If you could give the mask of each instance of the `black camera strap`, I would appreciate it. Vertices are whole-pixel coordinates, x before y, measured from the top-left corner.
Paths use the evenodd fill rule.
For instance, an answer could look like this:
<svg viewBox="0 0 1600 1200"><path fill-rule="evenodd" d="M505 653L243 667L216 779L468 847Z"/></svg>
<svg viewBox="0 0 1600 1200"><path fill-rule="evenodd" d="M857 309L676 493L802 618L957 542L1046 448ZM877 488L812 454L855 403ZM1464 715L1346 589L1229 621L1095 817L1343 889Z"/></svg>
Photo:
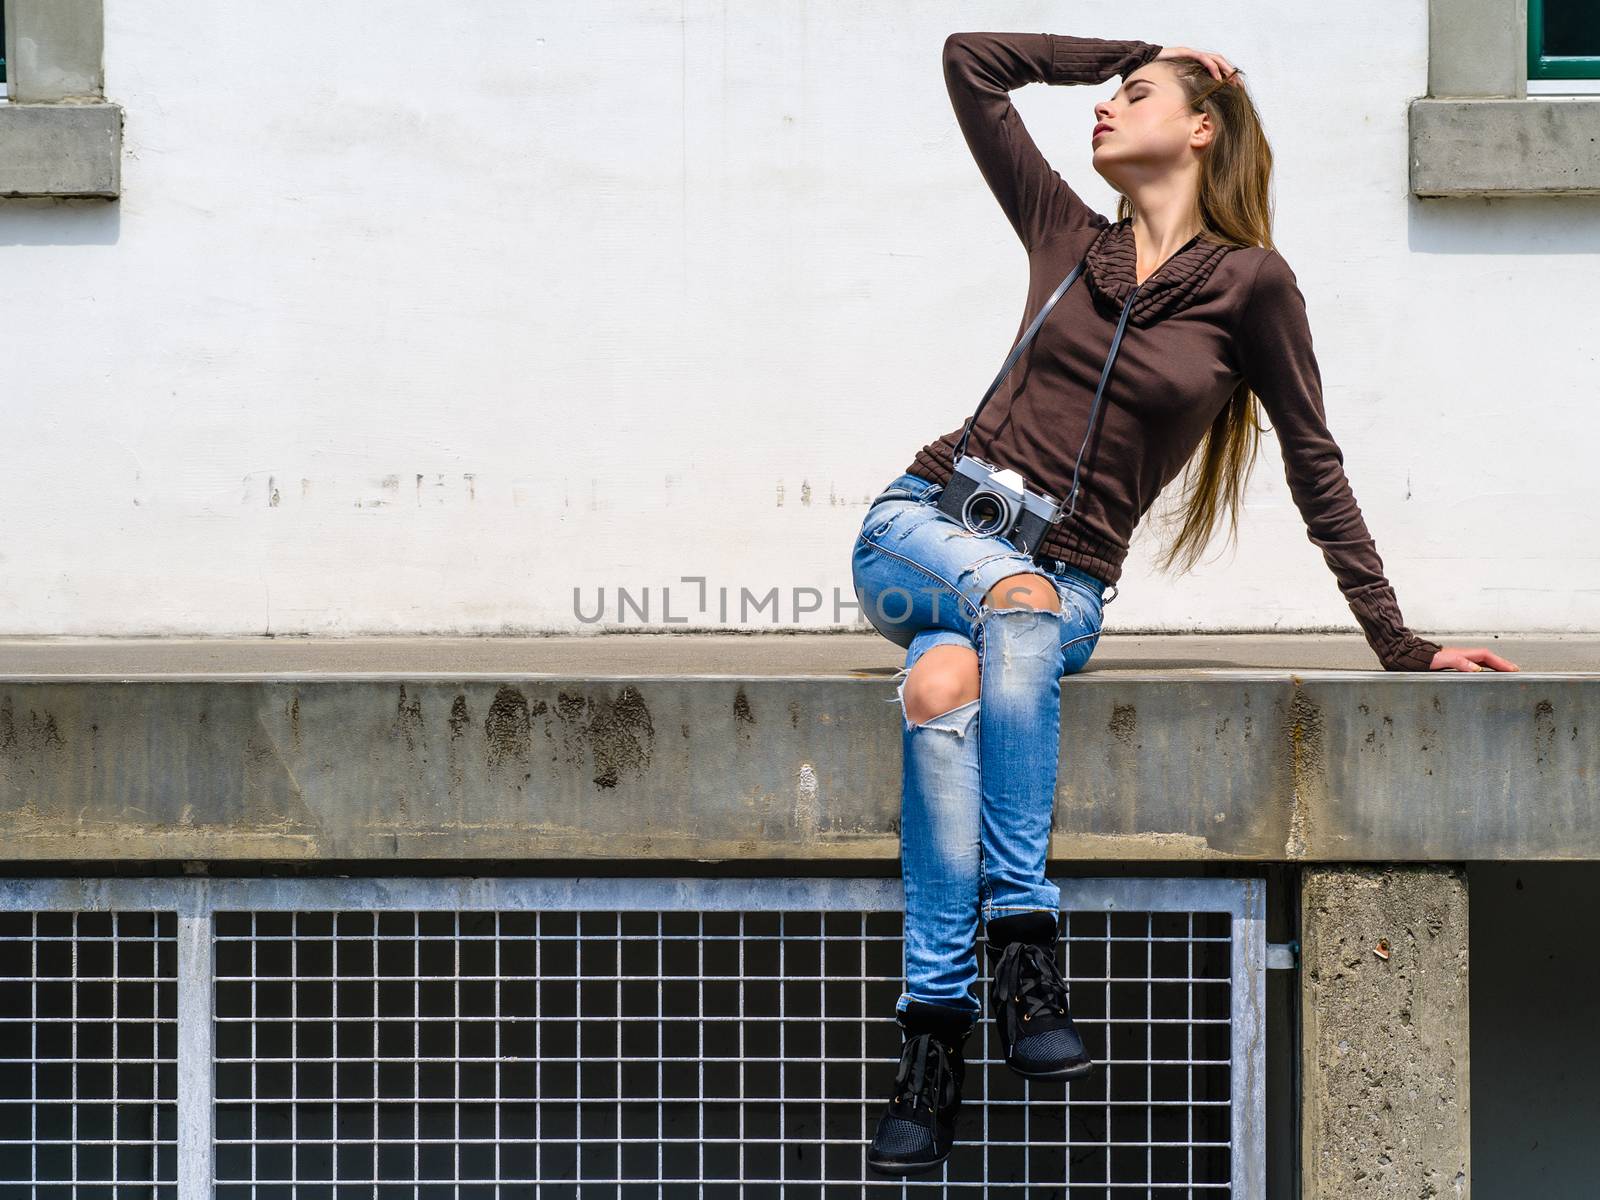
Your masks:
<svg viewBox="0 0 1600 1200"><path fill-rule="evenodd" d="M1136 285L1122 310L1107 357L1104 363L1091 410L1084 439L1075 463L1072 484L1068 499L1068 505L1058 515L1056 523L1075 512L1079 473L1083 456L1095 426L1095 420L1101 400L1134 300L1142 285Z"/></svg>
<svg viewBox="0 0 1600 1200"><path fill-rule="evenodd" d="M968 420L953 452L953 464L958 463L965 453L965 447L981 412L1040 328L1051 310L1082 273L1087 263L1087 254L1056 289L1011 352L997 376ZM1057 516L1057 522L1075 511L1079 473L1083 456L1095 424L1095 419L1133 303L1143 284L1135 286L1124 305L1100 376L1085 435L1074 468L1072 485L1067 504ZM1183 249L1187 249L1199 238L1197 234Z"/></svg>
<svg viewBox="0 0 1600 1200"><path fill-rule="evenodd" d="M1010 353L1000 371L982 398L973 414L967 421L960 439L954 449L954 460L958 461L965 453L965 446L981 412L1040 328L1051 310L1084 270L1087 260L1086 255L1058 286Z"/></svg>

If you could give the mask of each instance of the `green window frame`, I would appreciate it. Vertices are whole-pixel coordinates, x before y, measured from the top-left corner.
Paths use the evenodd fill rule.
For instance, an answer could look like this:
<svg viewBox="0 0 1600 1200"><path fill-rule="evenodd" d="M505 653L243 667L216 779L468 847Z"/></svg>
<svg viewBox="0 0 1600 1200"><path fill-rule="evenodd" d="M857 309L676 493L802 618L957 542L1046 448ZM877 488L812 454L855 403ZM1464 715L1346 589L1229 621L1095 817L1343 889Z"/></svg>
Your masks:
<svg viewBox="0 0 1600 1200"><path fill-rule="evenodd" d="M1532 79L1600 79L1600 10L1592 0L1528 0L1528 59L1527 78ZM1577 42L1593 52L1585 54L1561 53L1562 45L1570 46ZM1559 52L1546 53L1547 43Z"/></svg>

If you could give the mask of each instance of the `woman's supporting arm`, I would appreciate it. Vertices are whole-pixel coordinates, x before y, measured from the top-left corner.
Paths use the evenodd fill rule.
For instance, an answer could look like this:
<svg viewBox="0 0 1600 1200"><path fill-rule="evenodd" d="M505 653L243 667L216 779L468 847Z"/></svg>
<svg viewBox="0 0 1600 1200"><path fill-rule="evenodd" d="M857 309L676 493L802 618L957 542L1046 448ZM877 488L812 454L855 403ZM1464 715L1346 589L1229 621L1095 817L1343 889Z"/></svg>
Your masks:
<svg viewBox="0 0 1600 1200"><path fill-rule="evenodd" d="M944 74L957 121L985 179L1029 252L1063 229L1110 222L1087 205L1046 161L1025 127L1008 94L1010 90L1035 81L1053 84L1096 83L1131 72L1154 58L1162 47L1136 40L1112 40L1049 34L966 32L949 35L943 49ZM1092 125L1085 124L1082 133L1086 138Z"/></svg>
<svg viewBox="0 0 1600 1200"><path fill-rule="evenodd" d="M1261 400L1277 434L1291 495L1304 519L1309 538L1321 550L1368 641L1386 670L1428 670L1440 645L1417 636L1405 626L1393 589L1383 574L1383 565L1343 469L1343 456L1325 421L1320 371L1314 353L1305 301L1292 270L1282 256L1270 250L1263 258L1236 333L1239 360L1247 380Z"/></svg>

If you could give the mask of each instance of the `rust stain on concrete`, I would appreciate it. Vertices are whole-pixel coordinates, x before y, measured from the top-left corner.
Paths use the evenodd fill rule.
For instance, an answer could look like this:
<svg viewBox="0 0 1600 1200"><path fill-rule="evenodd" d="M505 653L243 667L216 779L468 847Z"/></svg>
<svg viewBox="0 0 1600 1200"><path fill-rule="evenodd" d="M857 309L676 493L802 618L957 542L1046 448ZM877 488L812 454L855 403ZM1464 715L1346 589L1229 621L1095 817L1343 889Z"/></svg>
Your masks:
<svg viewBox="0 0 1600 1200"><path fill-rule="evenodd" d="M457 743L464 735L470 723L470 718L465 694L459 692L453 699L448 721L451 732L450 739L453 743Z"/></svg>
<svg viewBox="0 0 1600 1200"><path fill-rule="evenodd" d="M1320 707L1306 693L1296 677L1288 715L1287 730L1292 796L1289 830L1285 845L1285 855L1290 858L1302 858L1308 849L1310 817L1316 805L1325 800L1327 770L1324 715Z"/></svg>
<svg viewBox="0 0 1600 1200"><path fill-rule="evenodd" d="M555 759L576 767L593 766L592 782L599 788L615 788L627 776L641 776L650 763L655 736L652 716L641 692L630 684L622 688L614 698L606 699L565 691L559 692L552 709L542 701L535 701L530 710L533 716L550 716L546 723L547 739L560 745ZM519 743L522 762L527 760L528 747L525 739ZM527 727L526 716L512 723L517 730Z"/></svg>
<svg viewBox="0 0 1600 1200"><path fill-rule="evenodd" d="M392 724L393 732L404 744L415 765L415 756L419 745L423 739L423 722L420 697L408 696L405 684L400 683L395 716Z"/></svg>
<svg viewBox="0 0 1600 1200"><path fill-rule="evenodd" d="M1137 710L1134 704L1114 704L1108 724L1108 731L1124 744L1131 744L1137 730Z"/></svg>
<svg viewBox="0 0 1600 1200"><path fill-rule="evenodd" d="M0 753L30 752L51 748L64 747L66 743L60 732L54 715L48 711L41 713L30 708L26 719L18 721L9 696L0 702Z"/></svg>
<svg viewBox="0 0 1600 1200"><path fill-rule="evenodd" d="M1542 772L1551 766L1555 747L1556 735L1555 711L1552 703L1547 699L1540 699L1534 707L1534 760L1536 769Z"/></svg>
<svg viewBox="0 0 1600 1200"><path fill-rule="evenodd" d="M753 710L743 688L739 687L736 692L733 707L733 712L735 719L739 724L741 733L748 733L747 727L757 724Z"/></svg>
<svg viewBox="0 0 1600 1200"><path fill-rule="evenodd" d="M485 736L490 770L497 770L508 762L523 763L528 762L531 746L531 722L527 698L517 689L504 684L497 691L484 722Z"/></svg>
<svg viewBox="0 0 1600 1200"><path fill-rule="evenodd" d="M450 732L445 745L448 781L448 793L453 803L459 806L465 789L466 766L463 742L471 722L469 710L465 694L458 692L452 699L447 721Z"/></svg>
<svg viewBox="0 0 1600 1200"><path fill-rule="evenodd" d="M630 685L623 688L614 700L607 702L591 701L587 735L595 763L594 783L600 788L615 788L624 773L640 776L649 763L654 739L654 730L649 709L637 688Z"/></svg>

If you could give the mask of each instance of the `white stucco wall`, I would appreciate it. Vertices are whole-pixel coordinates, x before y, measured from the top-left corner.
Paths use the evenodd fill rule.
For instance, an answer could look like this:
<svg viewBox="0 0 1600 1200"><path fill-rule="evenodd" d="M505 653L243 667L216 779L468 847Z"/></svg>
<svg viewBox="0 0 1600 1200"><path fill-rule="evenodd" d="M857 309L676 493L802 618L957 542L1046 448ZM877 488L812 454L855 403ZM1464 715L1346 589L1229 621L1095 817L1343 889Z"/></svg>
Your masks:
<svg viewBox="0 0 1600 1200"><path fill-rule="evenodd" d="M654 623L669 586L673 618L718 625L718 591L782 592L779 628L832 624L831 597L852 601L848 553L867 501L928 440L969 413L1003 361L1022 314L1025 256L960 139L938 62L949 31L1016 27L1221 49L1246 70L1274 143L1278 239L1308 298L1333 430L1409 624L1440 640L1449 630L1582 630L1600 626L1596 453L1595 199L1417 202L1407 194L1406 101L1425 90L1427 5L1264 6L764 3L760 5L282 0L273 4L107 1L106 92L127 110L120 202L0 201L0 262L7 298L0 376L0 634L508 632L577 628L572 591L649 593ZM1305 535L1270 438L1253 480L1240 546L1187 577L1153 575L1149 526L1136 539L1108 630L1356 628L1331 575ZM1016 102L1051 161L1104 213L1115 197L1089 166L1090 109L1115 81L1089 88L1023 88ZM823 611L795 617L792 591L819 591Z"/></svg>

